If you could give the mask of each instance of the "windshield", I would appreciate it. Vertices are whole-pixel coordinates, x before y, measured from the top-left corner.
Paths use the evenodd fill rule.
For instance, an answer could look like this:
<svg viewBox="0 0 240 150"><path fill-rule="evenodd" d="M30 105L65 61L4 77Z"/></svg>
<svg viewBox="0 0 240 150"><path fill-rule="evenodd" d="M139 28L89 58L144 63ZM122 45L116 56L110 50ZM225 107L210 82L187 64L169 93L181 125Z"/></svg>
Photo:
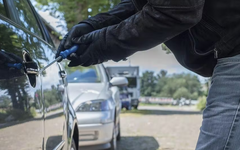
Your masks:
<svg viewBox="0 0 240 150"><path fill-rule="evenodd" d="M101 81L101 77L99 71L99 69L95 66L85 67L79 66L77 67L70 67L72 68L67 67L66 69L68 74L67 79L68 83L100 83Z"/></svg>
<svg viewBox="0 0 240 150"><path fill-rule="evenodd" d="M128 87L131 88L136 88L137 86L137 78L135 77L127 77L128 81Z"/></svg>

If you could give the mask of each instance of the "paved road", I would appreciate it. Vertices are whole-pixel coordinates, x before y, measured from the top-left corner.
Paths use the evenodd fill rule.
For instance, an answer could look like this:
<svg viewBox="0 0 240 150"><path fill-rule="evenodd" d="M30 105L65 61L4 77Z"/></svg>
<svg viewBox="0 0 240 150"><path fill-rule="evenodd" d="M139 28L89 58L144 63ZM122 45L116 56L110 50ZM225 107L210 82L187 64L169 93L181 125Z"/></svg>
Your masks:
<svg viewBox="0 0 240 150"><path fill-rule="evenodd" d="M120 142L118 142L118 150L194 150L197 140L199 132L199 129L201 125L202 117L201 113L192 109L188 107L174 107L176 108L171 107L149 106L144 106L140 107L138 112L132 113L123 113L121 116L121 124L122 138Z"/></svg>
<svg viewBox="0 0 240 150"><path fill-rule="evenodd" d="M139 108L139 111L130 111L129 113L125 113L121 114L121 128L122 138L120 142L118 142L118 150L194 150L196 144L200 126L202 119L202 115L198 112L193 110L186 107L178 108L166 107L143 106ZM7 149L29 149L29 143L33 148L36 144L36 150L39 143L34 143L32 140L36 141L36 136L43 131L39 131L38 125L41 124L41 120L34 120L22 123L15 125L10 128L6 128L0 129L0 144L2 148L7 147ZM55 124L60 121L59 118L52 118L49 123ZM34 133L27 133L29 131L34 131ZM16 141L14 138L21 139ZM30 127L34 129L30 130Z"/></svg>

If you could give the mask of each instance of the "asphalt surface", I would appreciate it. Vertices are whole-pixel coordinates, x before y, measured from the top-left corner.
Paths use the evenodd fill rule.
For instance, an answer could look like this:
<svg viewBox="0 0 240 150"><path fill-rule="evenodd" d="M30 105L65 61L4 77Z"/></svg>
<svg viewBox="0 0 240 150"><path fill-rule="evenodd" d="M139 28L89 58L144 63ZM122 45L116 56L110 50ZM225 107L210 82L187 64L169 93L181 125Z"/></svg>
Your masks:
<svg viewBox="0 0 240 150"><path fill-rule="evenodd" d="M122 136L121 141L118 142L118 150L194 150L196 145L201 124L202 118L202 114L195 110L195 107L172 107L150 106L139 106L139 111L125 112L121 115L121 132Z"/></svg>
<svg viewBox="0 0 240 150"><path fill-rule="evenodd" d="M121 114L121 139L118 143L118 150L194 150L197 140L202 119L202 114L191 107L170 107L148 106L140 106L139 110L125 111ZM39 120L34 120L26 122L20 123L7 128L0 129L0 138L1 148L14 149L38 149L39 144L38 141L41 141L40 136L41 132L39 126L43 123ZM51 118L48 123L55 126L54 127L58 126L58 121L62 126L61 120L62 120L61 116L56 118ZM51 135L57 135L60 133L51 133ZM40 138L37 140L35 139Z"/></svg>

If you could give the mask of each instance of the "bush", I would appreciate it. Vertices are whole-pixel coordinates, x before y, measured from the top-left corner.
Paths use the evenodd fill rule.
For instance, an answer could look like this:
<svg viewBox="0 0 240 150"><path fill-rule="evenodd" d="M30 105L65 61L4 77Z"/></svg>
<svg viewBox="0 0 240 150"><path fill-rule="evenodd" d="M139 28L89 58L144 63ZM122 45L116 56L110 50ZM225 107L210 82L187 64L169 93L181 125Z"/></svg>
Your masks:
<svg viewBox="0 0 240 150"><path fill-rule="evenodd" d="M30 113L29 115L32 117L36 117L37 113L36 114L36 109L33 107L31 107L30 110L29 114Z"/></svg>
<svg viewBox="0 0 240 150"><path fill-rule="evenodd" d="M0 113L0 123L4 123L5 121L6 116L7 118L7 114L3 113Z"/></svg>
<svg viewBox="0 0 240 150"><path fill-rule="evenodd" d="M24 116L25 116L25 112L19 109L10 109L6 111L7 114L13 116L15 118L20 118Z"/></svg>
<svg viewBox="0 0 240 150"><path fill-rule="evenodd" d="M199 103L197 104L197 108L202 111L203 110L205 109L206 105L206 98L207 100L206 96L203 96L198 99Z"/></svg>
<svg viewBox="0 0 240 150"><path fill-rule="evenodd" d="M36 112L35 108L31 107L29 111L25 111L18 109L11 109L6 111L6 113L9 117L10 115L14 118L15 122L17 120L19 121L29 119L35 117L37 115Z"/></svg>

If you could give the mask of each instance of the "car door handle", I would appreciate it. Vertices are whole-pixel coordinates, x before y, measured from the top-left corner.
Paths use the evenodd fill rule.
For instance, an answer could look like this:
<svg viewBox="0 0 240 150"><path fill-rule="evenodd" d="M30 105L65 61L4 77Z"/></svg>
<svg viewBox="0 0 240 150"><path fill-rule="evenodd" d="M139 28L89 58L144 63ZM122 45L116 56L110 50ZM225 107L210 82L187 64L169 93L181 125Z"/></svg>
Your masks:
<svg viewBox="0 0 240 150"><path fill-rule="evenodd" d="M25 62L24 65L26 70L25 70L27 74L39 75L38 74L38 67L36 63L32 61L33 62Z"/></svg>
<svg viewBox="0 0 240 150"><path fill-rule="evenodd" d="M39 72L37 63L33 61L33 60L30 56L28 52L24 51L23 52L23 62L26 74L37 75L38 75L38 71Z"/></svg>
<svg viewBox="0 0 240 150"><path fill-rule="evenodd" d="M36 87L37 79L37 78L39 71L37 63L32 60L34 59L32 59L27 51L23 50L23 62L24 70L26 74L28 77L30 83L32 87Z"/></svg>
<svg viewBox="0 0 240 150"><path fill-rule="evenodd" d="M64 79L64 77L65 79L67 75L65 71L64 70L60 70L62 71L59 71L59 76Z"/></svg>

